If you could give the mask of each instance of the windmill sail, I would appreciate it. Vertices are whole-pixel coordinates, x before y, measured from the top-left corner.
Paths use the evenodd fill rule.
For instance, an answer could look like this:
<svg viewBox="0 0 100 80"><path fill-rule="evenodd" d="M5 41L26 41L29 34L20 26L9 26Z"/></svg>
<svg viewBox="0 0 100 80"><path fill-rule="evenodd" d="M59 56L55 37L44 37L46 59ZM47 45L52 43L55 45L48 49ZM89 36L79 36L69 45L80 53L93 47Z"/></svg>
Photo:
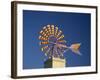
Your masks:
<svg viewBox="0 0 100 80"><path fill-rule="evenodd" d="M48 26L44 26L42 30L40 32L39 38L40 42L39 43L41 47L41 49L48 58L56 57L63 58L63 54L67 51L70 50L74 53L81 55L81 54L79 50L81 44L79 43L72 44L69 48L66 44L66 40L64 40L64 35L62 31L60 30L59 29L57 26L51 25L46 25Z"/></svg>
<svg viewBox="0 0 100 80"><path fill-rule="evenodd" d="M39 45L40 43L41 49L45 54L47 56L49 57L47 58L55 57L59 57L63 56L63 52L65 52L62 50L66 49L67 46L65 45L66 41L64 40L64 36L61 30L60 31L56 25L56 27L53 25L46 25L48 26L44 26L42 30L40 32L39 41L40 39Z"/></svg>

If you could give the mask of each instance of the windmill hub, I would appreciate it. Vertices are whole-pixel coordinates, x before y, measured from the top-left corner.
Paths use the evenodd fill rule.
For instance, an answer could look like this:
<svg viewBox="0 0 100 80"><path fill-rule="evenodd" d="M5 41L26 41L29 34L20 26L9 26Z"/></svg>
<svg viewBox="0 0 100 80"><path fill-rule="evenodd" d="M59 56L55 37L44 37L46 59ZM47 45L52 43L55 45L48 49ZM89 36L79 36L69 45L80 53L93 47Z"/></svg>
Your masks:
<svg viewBox="0 0 100 80"><path fill-rule="evenodd" d="M49 38L49 42L53 44L55 44L57 40L57 38L53 35L52 34Z"/></svg>

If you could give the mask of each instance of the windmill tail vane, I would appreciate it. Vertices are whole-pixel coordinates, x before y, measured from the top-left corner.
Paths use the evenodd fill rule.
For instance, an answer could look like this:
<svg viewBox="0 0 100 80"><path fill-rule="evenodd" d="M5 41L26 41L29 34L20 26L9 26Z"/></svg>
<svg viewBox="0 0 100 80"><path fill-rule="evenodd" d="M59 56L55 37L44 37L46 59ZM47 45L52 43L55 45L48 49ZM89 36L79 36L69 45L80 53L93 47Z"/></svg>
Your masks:
<svg viewBox="0 0 100 80"><path fill-rule="evenodd" d="M71 51L79 55L82 55L79 50L81 43L74 43L76 44L72 44L69 48Z"/></svg>
<svg viewBox="0 0 100 80"><path fill-rule="evenodd" d="M56 45L60 48L62 48L62 47L67 49L65 50L64 53L69 50L70 50L74 53L79 54L77 55L81 55L80 51L79 50L81 43L75 43L73 44L69 47L65 46L67 45L58 44Z"/></svg>
<svg viewBox="0 0 100 80"><path fill-rule="evenodd" d="M44 26L42 30L40 32L39 41L40 39L39 45L40 43L41 49L45 54L46 56L50 58L55 57L63 58L63 52L64 54L67 50L71 50L72 52L80 55L80 51L79 50L81 43L78 43L72 44L69 48L66 44L66 40L64 40L64 35L62 31L57 28L59 27L52 25L48 25Z"/></svg>

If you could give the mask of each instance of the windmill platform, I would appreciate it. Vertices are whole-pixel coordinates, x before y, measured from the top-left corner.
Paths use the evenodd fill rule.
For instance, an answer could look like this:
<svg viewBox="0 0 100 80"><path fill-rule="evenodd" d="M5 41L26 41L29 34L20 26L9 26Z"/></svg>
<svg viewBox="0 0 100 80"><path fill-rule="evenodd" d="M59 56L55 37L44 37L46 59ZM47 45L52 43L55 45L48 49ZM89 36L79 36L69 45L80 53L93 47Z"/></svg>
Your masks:
<svg viewBox="0 0 100 80"><path fill-rule="evenodd" d="M65 59L57 58L53 58L55 57L51 58L45 61L44 63L44 67L47 68L62 68L66 67L66 60Z"/></svg>

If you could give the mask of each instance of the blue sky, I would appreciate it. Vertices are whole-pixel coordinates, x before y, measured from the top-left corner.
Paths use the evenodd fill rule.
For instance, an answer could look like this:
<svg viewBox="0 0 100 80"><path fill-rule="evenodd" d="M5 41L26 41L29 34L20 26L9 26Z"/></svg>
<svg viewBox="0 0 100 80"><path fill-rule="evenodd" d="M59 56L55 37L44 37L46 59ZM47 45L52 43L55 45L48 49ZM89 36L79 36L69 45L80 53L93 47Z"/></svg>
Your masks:
<svg viewBox="0 0 100 80"><path fill-rule="evenodd" d="M59 29L62 30L65 37L63 38L67 41L66 45L69 46L74 43L81 43L80 52L83 54L80 56L75 54L71 51L70 50L65 53L64 52L64 56L67 62L66 65L66 67L86 66L90 66L91 60L90 62L91 51L91 47L90 49L91 43L91 21L91 15L86 13L79 13L61 12L55 12L39 11L23 10L23 69L27 69L42 68L44 67L44 60L45 56L44 53L40 50L39 39L38 40L40 30L45 26L49 24L54 24L52 25L58 26Z"/></svg>

